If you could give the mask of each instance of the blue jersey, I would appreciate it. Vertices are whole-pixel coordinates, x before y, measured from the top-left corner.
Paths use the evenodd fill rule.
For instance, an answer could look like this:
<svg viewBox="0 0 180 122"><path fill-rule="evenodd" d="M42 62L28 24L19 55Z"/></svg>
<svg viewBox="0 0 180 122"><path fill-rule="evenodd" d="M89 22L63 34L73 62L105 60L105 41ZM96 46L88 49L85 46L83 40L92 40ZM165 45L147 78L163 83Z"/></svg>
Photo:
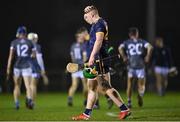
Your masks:
<svg viewBox="0 0 180 122"><path fill-rule="evenodd" d="M72 60L73 63L82 64L84 63L83 56L83 52L86 52L85 45L86 44L82 44L77 42L75 43L71 46L70 53Z"/></svg>
<svg viewBox="0 0 180 122"><path fill-rule="evenodd" d="M14 67L17 68L29 68L31 65L31 59L32 51L35 50L34 44L32 43L33 42L27 39L17 39L11 42L11 49L14 50L15 50L16 57L16 61Z"/></svg>
<svg viewBox="0 0 180 122"><path fill-rule="evenodd" d="M129 40L124 41L120 46L124 48L128 58L128 67L131 68L136 69L140 69L145 67L144 59L146 51L146 49L149 43L147 41L139 39L135 40L131 39L127 39Z"/></svg>
<svg viewBox="0 0 180 122"><path fill-rule="evenodd" d="M108 53L107 52L109 44L108 43L108 27L106 21L101 18L94 24L93 24L90 30L90 38L89 42L88 46L89 44L89 49L87 53L88 58L89 58L93 49L96 39L96 33L100 32L103 33L104 33L104 37L102 45L99 52L98 53L95 58L96 58L96 59L100 57L103 58L108 57Z"/></svg>
<svg viewBox="0 0 180 122"><path fill-rule="evenodd" d="M36 58L33 58L32 61L32 72L35 73L40 73L41 69L39 63L38 65L37 56L38 54L42 55L41 46L38 44L36 43L34 44L36 53Z"/></svg>

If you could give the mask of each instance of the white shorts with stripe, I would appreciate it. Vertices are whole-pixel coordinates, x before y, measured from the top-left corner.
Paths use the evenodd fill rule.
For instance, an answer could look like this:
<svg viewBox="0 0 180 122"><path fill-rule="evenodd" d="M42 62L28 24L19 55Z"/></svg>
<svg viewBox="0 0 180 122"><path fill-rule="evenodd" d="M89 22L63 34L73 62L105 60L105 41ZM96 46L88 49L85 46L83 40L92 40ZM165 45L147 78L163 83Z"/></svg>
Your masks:
<svg viewBox="0 0 180 122"><path fill-rule="evenodd" d="M169 69L170 68L166 67L155 66L154 70L156 74L167 75L168 75L169 71Z"/></svg>
<svg viewBox="0 0 180 122"><path fill-rule="evenodd" d="M13 70L14 74L14 76L18 77L23 76L32 76L32 69L30 68L18 69L20 68L14 68L14 72Z"/></svg>
<svg viewBox="0 0 180 122"><path fill-rule="evenodd" d="M130 78L134 77L139 78L145 78L145 69L144 68L142 69L134 69L130 68L129 70L128 68L128 77Z"/></svg>
<svg viewBox="0 0 180 122"><path fill-rule="evenodd" d="M79 72L72 73L72 75L70 76L77 78L84 78L83 73L83 71L77 71Z"/></svg>

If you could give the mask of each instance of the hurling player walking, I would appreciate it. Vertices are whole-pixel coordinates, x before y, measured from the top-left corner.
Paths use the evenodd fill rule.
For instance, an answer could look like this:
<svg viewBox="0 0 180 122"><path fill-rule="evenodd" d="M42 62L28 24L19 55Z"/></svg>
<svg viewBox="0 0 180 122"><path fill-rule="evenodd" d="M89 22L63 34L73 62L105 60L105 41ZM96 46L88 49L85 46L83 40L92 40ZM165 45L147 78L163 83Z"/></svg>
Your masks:
<svg viewBox="0 0 180 122"><path fill-rule="evenodd" d="M119 119L124 119L128 116L130 115L130 111L126 106L120 96L118 92L113 88L111 86L108 81L110 80L109 68L108 64L110 63L108 62L103 62L102 60L98 63L95 62L95 60L104 58L108 57L108 53L107 50L109 45L108 44L108 28L107 24L104 19L103 19L99 16L97 8L94 6L87 6L84 10L84 18L86 22L92 25L91 27L90 34L89 47L88 47L90 50L88 54L89 57L88 66L93 68L90 73L91 74L97 74L96 77L92 78L92 77L88 79L88 94L87 103L85 111L81 114L77 116L72 117L73 120L88 120L90 119L92 110L97 98L97 89L100 90L109 96L118 107L119 107L120 111L119 115ZM85 73L84 71L84 76L89 70Z"/></svg>

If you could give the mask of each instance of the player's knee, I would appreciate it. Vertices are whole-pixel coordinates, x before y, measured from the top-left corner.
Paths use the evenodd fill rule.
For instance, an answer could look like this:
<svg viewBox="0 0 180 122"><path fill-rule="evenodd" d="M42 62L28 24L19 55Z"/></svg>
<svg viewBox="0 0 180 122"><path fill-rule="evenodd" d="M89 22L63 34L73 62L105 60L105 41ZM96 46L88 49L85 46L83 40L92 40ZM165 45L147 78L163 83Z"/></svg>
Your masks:
<svg viewBox="0 0 180 122"><path fill-rule="evenodd" d="M89 86L88 91L93 91L94 93L97 89L97 87L90 87Z"/></svg>
<svg viewBox="0 0 180 122"><path fill-rule="evenodd" d="M145 86L143 85L138 87L138 91L144 93L145 91Z"/></svg>
<svg viewBox="0 0 180 122"><path fill-rule="evenodd" d="M102 90L106 92L108 90L112 88L108 82L104 82L102 83L101 84Z"/></svg>
<svg viewBox="0 0 180 122"><path fill-rule="evenodd" d="M14 89L17 90L21 89L20 88L20 86L18 85L14 85Z"/></svg>

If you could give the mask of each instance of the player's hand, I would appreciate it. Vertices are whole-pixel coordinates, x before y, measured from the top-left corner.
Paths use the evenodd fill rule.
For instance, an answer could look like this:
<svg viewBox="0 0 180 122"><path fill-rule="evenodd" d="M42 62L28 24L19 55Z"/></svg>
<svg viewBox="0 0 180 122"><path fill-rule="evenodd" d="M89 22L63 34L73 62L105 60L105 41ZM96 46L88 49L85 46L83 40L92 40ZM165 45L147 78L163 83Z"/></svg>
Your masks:
<svg viewBox="0 0 180 122"><path fill-rule="evenodd" d="M48 78L44 69L43 71L42 69L41 74L43 81L44 85L46 86L50 83L49 82Z"/></svg>
<svg viewBox="0 0 180 122"><path fill-rule="evenodd" d="M47 76L45 76L47 75L43 76L44 85L47 86L49 85L49 81Z"/></svg>
<svg viewBox="0 0 180 122"><path fill-rule="evenodd" d="M144 60L146 62L144 63L149 63L150 59L149 55L148 57L147 55Z"/></svg>
<svg viewBox="0 0 180 122"><path fill-rule="evenodd" d="M125 55L123 58L123 62L127 63L128 61L128 59Z"/></svg>
<svg viewBox="0 0 180 122"><path fill-rule="evenodd" d="M93 65L95 60L94 56L91 56L88 62L88 66L92 66Z"/></svg>
<svg viewBox="0 0 180 122"><path fill-rule="evenodd" d="M46 75L46 73L43 69L41 72L41 75Z"/></svg>

